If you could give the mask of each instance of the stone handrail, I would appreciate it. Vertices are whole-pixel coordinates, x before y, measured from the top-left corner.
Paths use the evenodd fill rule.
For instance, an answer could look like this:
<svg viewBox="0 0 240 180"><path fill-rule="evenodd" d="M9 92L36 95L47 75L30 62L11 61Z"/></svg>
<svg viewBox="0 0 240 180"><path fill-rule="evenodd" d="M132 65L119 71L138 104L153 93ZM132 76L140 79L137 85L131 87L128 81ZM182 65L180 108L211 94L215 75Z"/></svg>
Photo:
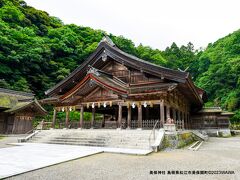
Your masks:
<svg viewBox="0 0 240 180"><path fill-rule="evenodd" d="M149 147L151 147L151 138L153 134L153 140L155 143L155 138L156 140L155 135L155 130L158 123L160 123L160 121L156 121L152 130L149 136Z"/></svg>
<svg viewBox="0 0 240 180"><path fill-rule="evenodd" d="M160 147L161 144L164 138L165 132L165 131L163 128L159 130L158 133L157 137L154 142L151 146L152 150L153 149L156 153Z"/></svg>
<svg viewBox="0 0 240 180"><path fill-rule="evenodd" d="M41 131L39 130L34 131L34 130L34 129L30 131L33 131L33 133L32 133L26 137L22 138L19 138L18 141L19 143L26 142L38 133Z"/></svg>

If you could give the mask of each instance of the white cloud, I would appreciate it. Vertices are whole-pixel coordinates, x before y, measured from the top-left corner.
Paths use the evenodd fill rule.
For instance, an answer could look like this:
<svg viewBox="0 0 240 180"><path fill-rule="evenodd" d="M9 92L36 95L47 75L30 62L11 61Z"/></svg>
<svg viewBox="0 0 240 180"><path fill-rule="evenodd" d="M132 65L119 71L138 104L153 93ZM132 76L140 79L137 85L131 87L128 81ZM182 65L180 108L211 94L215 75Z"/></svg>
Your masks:
<svg viewBox="0 0 240 180"><path fill-rule="evenodd" d="M83 0L24 0L30 5L38 9L44 10L53 16L59 17L65 24L73 23L79 25L91 27L95 29L101 29L115 35L122 35L132 40L137 44L141 43L155 48L164 49L174 41L179 45L186 44L190 41L198 48L201 47L206 47L209 42L213 42L222 37L238 29L239 27L240 14L238 8L240 4L240 0L120 0Z"/></svg>

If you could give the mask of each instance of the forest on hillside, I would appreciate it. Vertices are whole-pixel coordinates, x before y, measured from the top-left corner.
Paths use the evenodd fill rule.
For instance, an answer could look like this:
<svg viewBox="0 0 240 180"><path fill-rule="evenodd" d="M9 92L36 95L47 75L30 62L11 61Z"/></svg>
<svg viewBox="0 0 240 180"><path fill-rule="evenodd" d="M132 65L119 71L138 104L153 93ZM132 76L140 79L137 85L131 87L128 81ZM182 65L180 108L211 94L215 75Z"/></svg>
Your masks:
<svg viewBox="0 0 240 180"><path fill-rule="evenodd" d="M38 98L43 98L45 91L64 78L87 58L93 52L104 35L107 34L120 49L152 63L171 68L185 70L191 73L193 79L196 85L206 90L209 100L206 106L221 106L223 109L236 112L231 121L239 121L240 115L240 30L236 31L229 35L220 39L214 43L210 43L205 50L196 50L192 43L178 47L174 42L163 51L146 46L141 44L137 46L130 40L120 36L116 36L107 33L101 30L95 30L88 27L78 26L73 24L65 25L59 18L49 16L46 12L38 10L27 5L24 1L18 0L0 0L0 87L31 92L35 93Z"/></svg>

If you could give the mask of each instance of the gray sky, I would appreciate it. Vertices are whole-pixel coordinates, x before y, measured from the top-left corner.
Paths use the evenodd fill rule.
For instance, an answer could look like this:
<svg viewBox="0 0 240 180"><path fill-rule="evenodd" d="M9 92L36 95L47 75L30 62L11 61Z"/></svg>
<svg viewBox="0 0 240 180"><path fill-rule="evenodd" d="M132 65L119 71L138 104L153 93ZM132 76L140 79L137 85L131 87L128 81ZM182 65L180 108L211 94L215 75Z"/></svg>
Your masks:
<svg viewBox="0 0 240 180"><path fill-rule="evenodd" d="M173 42L175 42L179 45L186 44L190 41L194 44L196 48L202 47L206 47L209 42L213 42L222 37L240 28L240 13L239 9L240 5L240 0L120 0L116 1L112 0L25 0L29 5L47 12L52 16L58 17L66 24L73 23L78 25L87 26L96 29L100 29L115 35L121 35L132 40L137 46L139 43L163 50Z"/></svg>

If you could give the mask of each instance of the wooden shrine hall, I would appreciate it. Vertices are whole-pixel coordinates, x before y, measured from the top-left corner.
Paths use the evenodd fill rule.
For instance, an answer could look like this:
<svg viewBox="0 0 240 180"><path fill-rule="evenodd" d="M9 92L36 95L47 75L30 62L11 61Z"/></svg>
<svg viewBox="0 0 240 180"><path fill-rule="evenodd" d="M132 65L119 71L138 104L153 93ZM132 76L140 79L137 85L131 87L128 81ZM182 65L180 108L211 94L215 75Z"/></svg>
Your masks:
<svg viewBox="0 0 240 180"><path fill-rule="evenodd" d="M46 115L47 111L40 105L38 101L34 96L34 94L20 91L16 91L8 89L0 88L0 134L23 134L33 130L33 119L38 115Z"/></svg>
<svg viewBox="0 0 240 180"><path fill-rule="evenodd" d="M78 67L67 77L52 88L45 92L49 97L41 101L46 104L52 104L54 108L52 127L55 127L56 119L56 113L62 110L66 112L65 126L68 127L71 123L69 120L69 112L73 110L80 111L80 115L78 125L79 128L129 128L152 129L155 124L159 127L163 127L166 124L174 124L177 129L188 129L192 128L191 116L192 116L202 109L204 102L207 99L205 91L195 86L188 72L174 70L156 65L148 62L126 53L119 49L108 37L104 37L94 52ZM91 121L84 121L84 112L92 112ZM101 120L96 121L96 115L101 115Z"/></svg>

